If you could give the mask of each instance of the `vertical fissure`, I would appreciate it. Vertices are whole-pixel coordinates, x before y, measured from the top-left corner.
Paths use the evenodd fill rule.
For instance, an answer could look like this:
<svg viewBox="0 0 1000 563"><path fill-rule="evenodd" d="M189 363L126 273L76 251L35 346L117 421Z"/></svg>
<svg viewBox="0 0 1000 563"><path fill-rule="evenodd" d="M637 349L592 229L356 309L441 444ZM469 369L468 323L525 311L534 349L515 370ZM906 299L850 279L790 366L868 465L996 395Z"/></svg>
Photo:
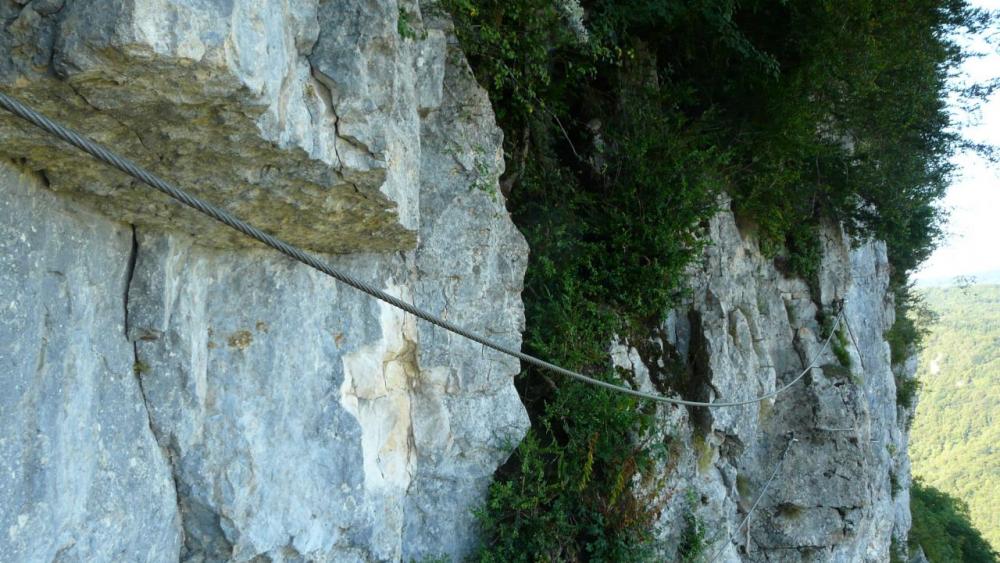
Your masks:
<svg viewBox="0 0 1000 563"><path fill-rule="evenodd" d="M131 224L131 247L128 258L123 296L124 326L125 336L131 345L133 366L133 374L136 380L143 405L148 430L155 440L168 467L174 495L174 503L177 508L177 524L181 537L181 545L184 545L185 537L182 508L177 476L177 466L169 448L162 443L160 435L154 427L150 413L150 405L144 384L143 375L147 368L140 358L138 340L132 340L129 335L129 297L140 251L136 226Z"/></svg>
<svg viewBox="0 0 1000 563"><path fill-rule="evenodd" d="M128 303L131 284L134 276L138 253L138 245L137 234L135 225L130 225L131 233L131 245L126 270L123 297L123 303L124 319L123 328L128 339L129 329L129 314ZM133 349L136 345L133 341ZM137 354L135 358L137 362Z"/></svg>

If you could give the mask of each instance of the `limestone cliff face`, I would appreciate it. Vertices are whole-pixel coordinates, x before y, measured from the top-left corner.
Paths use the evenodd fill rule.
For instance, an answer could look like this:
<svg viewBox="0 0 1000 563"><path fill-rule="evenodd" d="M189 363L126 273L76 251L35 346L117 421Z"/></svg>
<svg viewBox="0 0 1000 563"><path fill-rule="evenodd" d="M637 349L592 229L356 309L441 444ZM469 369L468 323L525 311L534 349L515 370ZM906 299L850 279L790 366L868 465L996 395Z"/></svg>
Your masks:
<svg viewBox="0 0 1000 563"><path fill-rule="evenodd" d="M449 556L458 561L474 544L472 515L495 471L529 424L511 381L517 362L424 324L259 247L0 113L0 416L0 561L394 561ZM528 248L508 217L496 182L502 168L501 133L445 23L425 16L416 2L389 0L176 1L170 0L0 0L0 87L200 195L419 306L516 348L524 322L520 295ZM819 288L783 276L737 228L731 213L714 219L704 264L693 271L691 301L668 317L657 340L617 346L617 363L634 369L639 384L655 390L669 370L689 373L687 393L703 398L745 398L767 392L798 371L821 344L816 309L842 299L857 342L846 345L852 367L843 367L830 352L794 390L760 406L714 411L660 407L672 454L663 470L660 526L668 559L674 556L691 504L725 560L887 560L890 538L908 531L906 412L897 412L885 332L893 320L884 247L876 242L853 249L835 228L828 229ZM735 529L780 458L790 431L796 439L746 529Z"/></svg>
<svg viewBox="0 0 1000 563"><path fill-rule="evenodd" d="M705 552L721 561L888 561L893 537L904 540L910 526L908 493L910 478L907 451L907 412L897 408L889 346L883 335L895 318L888 290L888 264L883 243L872 242L854 248L837 227L824 228L823 257L818 283L811 288L802 280L785 275L761 254L753 236L742 234L731 212L723 211L710 222L710 245L700 265L693 269L689 302L668 316L657 339L637 346L619 344L613 349L617 364L634 370L638 383L651 390L668 381L668 374L684 373L683 394L696 400L735 401L766 395L801 373L817 353L816 365L798 384L773 399L743 407L712 409L660 406L658 413L672 454L663 470L672 473L659 498L662 508L659 524L668 559L674 556L687 526L683 520L692 510L704 527ZM831 342L850 358L847 365L830 348L821 353L824 337L818 313L824 312L832 322L838 301L843 300L845 324ZM776 474L745 526L739 527L772 475Z"/></svg>
<svg viewBox="0 0 1000 563"><path fill-rule="evenodd" d="M518 363L435 329L270 252L262 250L4 115L0 116L0 246L0 379L0 559L7 561L250 561L373 561L461 555L472 543L472 508L529 423L511 380ZM2 88L279 236L318 252L338 252L331 262L413 303L517 347L523 323L520 291L528 251L495 188L502 168L501 139L488 101L441 25L423 24L417 4L382 1L195 2L145 1L12 2L0 1L0 82Z"/></svg>

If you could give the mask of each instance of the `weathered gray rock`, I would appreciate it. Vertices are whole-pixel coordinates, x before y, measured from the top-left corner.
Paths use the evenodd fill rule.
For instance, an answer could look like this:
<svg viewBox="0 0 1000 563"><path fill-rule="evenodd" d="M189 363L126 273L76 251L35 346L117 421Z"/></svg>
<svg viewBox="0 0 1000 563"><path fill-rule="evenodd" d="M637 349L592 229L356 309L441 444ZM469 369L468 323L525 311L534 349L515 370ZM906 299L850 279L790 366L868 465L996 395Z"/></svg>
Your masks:
<svg viewBox="0 0 1000 563"><path fill-rule="evenodd" d="M922 548L918 546L913 554L912 553L909 559L910 563L929 563L929 562Z"/></svg>
<svg viewBox="0 0 1000 563"><path fill-rule="evenodd" d="M391 561L464 556L475 543L473 510L482 500L493 473L529 424L511 380L518 362L423 323L249 243L0 113L0 157L21 161L0 171L0 381L8 392L0 400L0 560L37 561ZM425 21L417 2L386 0L183 1L179 0L0 0L0 86L281 237L329 255L331 263L437 314L517 348L524 322L520 296L528 249L507 214L496 181L502 169L502 135L444 21ZM909 527L907 422L912 413L898 410L884 332L893 322L884 244L854 247L833 225L825 229L824 262L814 287L782 274L726 211L712 221L704 262L692 270L692 297L666 319L657 338L638 347L624 342L613 350L616 364L631 369L640 388L701 399L746 399L766 393L794 377L822 347L820 315L843 298L853 337L834 337L852 361L844 367L828 349L797 387L759 405L712 411L660 405L661 435L672 453L655 480L665 560L673 559L690 511L708 524L708 553L729 561L886 561L892 537L904 539ZM787 448L788 452L746 528L736 530ZM560 3L569 22L580 19L577 2Z"/></svg>
<svg viewBox="0 0 1000 563"><path fill-rule="evenodd" d="M895 503L893 519L894 525L893 536L896 540L897 545L905 547L912 524L912 518L910 508L910 492L912 485L911 463L908 452L909 440L909 431L916 411L917 401L913 400L907 409L904 405L896 405L897 410L894 443L888 447L891 462L890 485L894 494ZM911 350L909 357L900 365L893 365L895 380L897 382L915 378L918 366L918 355L916 350Z"/></svg>
<svg viewBox="0 0 1000 563"><path fill-rule="evenodd" d="M33 1L24 6L5 0L0 12L6 23L0 42L0 87L197 194L296 244L327 252L387 251L414 247L414 217L396 209L408 205L405 161L389 164L389 145L410 146L416 131L396 128L397 121L417 112L410 95L416 83L412 67L395 81L393 69L411 64L419 46L396 35L396 2L385 0L378 13L364 17L359 3L353 19L340 17L352 10L350 3L228 1L188 2L161 0L79 0L53 11ZM186 232L213 246L247 246L245 239L132 183L128 178L56 143L5 113L0 116L0 130L8 157L26 158L32 168L44 171L52 189L69 193L107 214L144 226ZM382 106L366 106L365 122L352 129L354 114L338 120L338 106L350 103L369 104L371 91L358 89L333 96L326 85L356 69L310 65L310 56L323 60L337 49L360 65L373 65L369 82L387 87ZM368 22L375 22L381 35L364 34ZM359 51L358 43L383 46L368 52Z"/></svg>
<svg viewBox="0 0 1000 563"><path fill-rule="evenodd" d="M103 307L115 319L132 392L106 408L134 413L163 474L174 478L163 491L141 480L110 493L113 503L153 496L174 511L157 521L173 533L171 549L134 557L148 560L395 561L447 555L459 559L474 545L472 511L481 501L493 472L523 435L529 422L511 381L519 363L429 326L271 252L253 247L86 160L63 152L38 134L3 115L0 119L0 153L43 169L54 200L136 223L135 266L130 270L131 231L123 229L123 255L81 273L83 287L113 273L119 280ZM169 164L170 177L273 232L314 250L351 253L329 257L335 265L435 313L517 348L524 319L519 295L528 251L497 193L502 137L485 94L475 83L461 53L447 41L447 21L425 25L416 4L381 1L255 3L92 0L60 8L2 4L7 25L0 40L11 47L0 66L3 88L49 111L67 102L77 112L66 119L157 169ZM27 522L23 537L68 534L62 525ZM114 248L115 238L96 234L86 241L98 257ZM29 491L4 475L0 483L33 502L52 492ZM125 538L144 531L145 522L122 520ZM102 530L76 533L77 541L106 542ZM402 38L396 18L405 11L410 31ZM8 289L15 300L25 291L18 277ZM82 335L97 339L101 326L82 326ZM101 516L96 509L81 509L82 517ZM72 252L64 260L86 263ZM62 507L48 504L48 518ZM40 336L61 330L49 325Z"/></svg>
<svg viewBox="0 0 1000 563"><path fill-rule="evenodd" d="M420 219L420 244L415 256L416 278L414 297L417 305L459 324L471 327L508 347L519 348L524 321L520 297L528 253L526 242L507 217L497 186L503 168L502 133L493 123L491 106L485 92L478 87L456 44L448 45L441 104L423 120ZM413 439L417 455L414 479L407 498L404 555L406 560L449 555L456 561L475 540L472 510L481 504L496 467L508 457L510 445L519 443L530 423L510 378L519 371L519 361L421 322L417 327L418 342L417 359L423 374L413 387Z"/></svg>
<svg viewBox="0 0 1000 563"><path fill-rule="evenodd" d="M387 560L461 553L471 544L472 509L480 502L493 471L523 434L528 422L509 377L518 371L518 363L422 324L394 309L266 253L222 253L195 247L177 237L140 238L138 263L130 295L130 332L149 374L143 376L154 429L175 460L189 555L246 560L263 553L275 560L296 556L314 560ZM527 249L496 196L470 188L477 180L495 187L498 175L500 134L480 121L490 108L463 65L448 64L449 90L463 94L430 113L418 148L424 149L420 197L421 245L413 259L364 254L336 261L362 279L382 280L388 290L431 311L518 346L522 321L519 296ZM481 165L466 168L449 154L475 152L474 147L485 147ZM458 119L457 107L478 104L478 113Z"/></svg>
<svg viewBox="0 0 1000 563"><path fill-rule="evenodd" d="M296 557L325 561L399 558L399 523L391 520L409 485L409 379L417 376L412 358L413 343L402 315L315 272L264 251L234 253L206 250L176 236L153 235L139 238L139 257L129 296L129 333L135 343L152 426L173 462L186 538L184 556L195 559L245 561L262 554L278 561ZM362 278L382 280L391 288L404 270L375 256L359 256L337 262Z"/></svg>
<svg viewBox="0 0 1000 563"><path fill-rule="evenodd" d="M710 245L700 266L691 269L693 294L687 306L669 315L654 349L663 349L662 356L641 357L633 347L617 346L617 364L636 367L636 380L650 387L646 365L679 363L687 374L664 391L682 390L687 397L700 400L744 400L766 394L798 375L823 348L822 313L832 321L837 301L844 298L847 326L832 341L850 356L850 366L842 366L831 350L824 350L806 377L785 393L756 405L721 409L658 407L666 438L685 445L675 449L676 474L669 479L659 523L668 558L682 540L684 515L692 511L708 525L708 554L730 561L887 561L892 537L904 538L909 527L907 487L909 483L905 421L897 416L894 380L884 333L893 323L893 305L888 293L888 266L883 243L866 243L857 248L833 225L823 229L823 260L816 287L786 276L760 253L753 236L740 232L731 212L724 211L710 222ZM794 440L747 527L736 530L772 473L792 435ZM698 499L692 508L687 497Z"/></svg>
<svg viewBox="0 0 1000 563"><path fill-rule="evenodd" d="M129 227L92 214L68 211L63 201L42 188L39 179L8 164L0 162L0 390L0 559L4 561L176 561L182 540L174 486L166 459L153 437L134 370L133 348L125 335L124 300L133 236Z"/></svg>

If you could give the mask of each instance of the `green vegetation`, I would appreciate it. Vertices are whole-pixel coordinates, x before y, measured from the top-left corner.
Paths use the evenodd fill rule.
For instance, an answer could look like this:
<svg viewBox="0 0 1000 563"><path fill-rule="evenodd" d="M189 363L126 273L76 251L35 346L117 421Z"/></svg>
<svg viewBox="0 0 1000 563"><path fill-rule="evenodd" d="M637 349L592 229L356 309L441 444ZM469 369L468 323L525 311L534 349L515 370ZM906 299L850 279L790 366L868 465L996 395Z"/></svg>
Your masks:
<svg viewBox="0 0 1000 563"><path fill-rule="evenodd" d="M957 145L945 110L946 74L964 55L947 38L946 31L983 26L986 16L969 9L963 0L898 2L894 0L582 0L582 13L572 3L547 0L439 0L437 7L450 13L460 42L481 84L488 90L505 137L507 171L500 184L514 218L533 249L525 281L526 349L551 361L611 381L628 384L609 364L607 346L615 336L642 345L666 310L683 294L685 271L702 250L704 229L726 193L741 222L785 270L815 284L821 247L818 227L825 221L837 222L861 239L872 235L888 241L894 287L905 295L907 273L929 254L940 234L940 216L933 204L942 195L951 169L947 159ZM496 478L488 502L479 513L484 543L478 557L484 561L655 560L651 525L657 514L658 483L668 478L674 443L654 431L652 406L528 369L518 386L534 422L531 432ZM697 388L697 373L680 364L651 375L661 391L687 393Z"/></svg>
<svg viewBox="0 0 1000 563"><path fill-rule="evenodd" d="M920 293L915 293L911 286L897 287L895 293L896 315L894 324L885 335L886 339L890 345L891 361L894 366L906 361L914 353L921 349L925 339L929 333L930 328L937 320L935 312L928 306Z"/></svg>
<svg viewBox="0 0 1000 563"><path fill-rule="evenodd" d="M700 561L709 546L708 542L706 526L702 520L694 514L694 506L697 502L697 499L693 493L688 493L689 512L685 516L684 530L681 539L677 554L680 561L684 563L695 562Z"/></svg>
<svg viewBox="0 0 1000 563"><path fill-rule="evenodd" d="M893 536L891 541L890 550L890 563L907 563L908 559L908 551L905 546L897 537Z"/></svg>
<svg viewBox="0 0 1000 563"><path fill-rule="evenodd" d="M849 344L847 338L847 330L842 323L838 328L834 336L831 340L831 350L841 366L848 369L852 367L852 360L848 348Z"/></svg>
<svg viewBox="0 0 1000 563"><path fill-rule="evenodd" d="M970 518L996 550L1000 548L1000 449L996 448L1000 440L1000 388L996 385L1000 378L1000 285L960 288L935 288L922 291L924 302L940 317L925 340L918 375L922 388L912 429L910 451L914 473L928 484L967 503ZM913 512L916 519L920 507L914 503ZM939 559L945 562L962 559Z"/></svg>
<svg viewBox="0 0 1000 563"><path fill-rule="evenodd" d="M896 307L894 324L884 336L890 345L890 358L893 365L901 364L914 354L922 350L926 339L930 332L930 328L937 320L937 315L927 304L919 293L915 292L910 284L894 287L894 294ZM911 408L922 385L918 378L905 377L903 370L898 370L895 375L896 395L897 405L907 409ZM907 423L912 425L912 417Z"/></svg>
<svg viewBox="0 0 1000 563"><path fill-rule="evenodd" d="M922 386L919 380L915 378L896 378L896 393L897 405L905 409L912 408L916 396Z"/></svg>
<svg viewBox="0 0 1000 563"><path fill-rule="evenodd" d="M1000 556L983 538L981 534L970 522L968 508L965 503L933 487L925 485L919 479L914 481L911 491L911 511L913 515L913 523L910 533L910 545L914 547L919 545L931 563L988 563L1000 560Z"/></svg>
<svg viewBox="0 0 1000 563"><path fill-rule="evenodd" d="M413 26L413 16L403 8L399 8L398 12L397 27L397 32L400 37L405 40L415 40L424 39L426 36L426 31L422 30L418 31Z"/></svg>

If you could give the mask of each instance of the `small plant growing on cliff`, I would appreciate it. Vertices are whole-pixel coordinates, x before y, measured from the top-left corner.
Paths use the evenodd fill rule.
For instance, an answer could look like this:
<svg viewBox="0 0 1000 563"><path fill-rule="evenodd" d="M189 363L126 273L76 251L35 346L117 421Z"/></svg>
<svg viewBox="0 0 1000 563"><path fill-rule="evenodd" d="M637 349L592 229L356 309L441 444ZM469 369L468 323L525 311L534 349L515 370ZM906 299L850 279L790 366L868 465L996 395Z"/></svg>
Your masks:
<svg viewBox="0 0 1000 563"><path fill-rule="evenodd" d="M469 188L471 190L480 191L489 195L492 199L496 200L498 196L496 185L496 178L492 173L486 157L486 151L480 144L473 148L474 158L473 172L475 173L475 178Z"/></svg>
<svg viewBox="0 0 1000 563"><path fill-rule="evenodd" d="M891 495L894 499L903 489L898 477L895 471L891 470L889 472L890 489Z"/></svg>
<svg viewBox="0 0 1000 563"><path fill-rule="evenodd" d="M684 527L677 553L680 560L685 563L692 563L698 561L705 552L708 546L707 529L703 520L697 515L696 511L698 500L695 492L689 490L686 495L688 509L684 516Z"/></svg>
<svg viewBox="0 0 1000 563"><path fill-rule="evenodd" d="M776 514L783 518L793 520L801 518L803 514L804 510L802 506L792 503L786 503L788 502L779 504L776 508Z"/></svg>
<svg viewBox="0 0 1000 563"><path fill-rule="evenodd" d="M398 35L403 39L414 40L422 40L426 38L427 34L426 30L417 30L414 26L413 16L401 6L398 11L397 28Z"/></svg>
<svg viewBox="0 0 1000 563"><path fill-rule="evenodd" d="M852 366L852 359L848 349L848 341L845 326L841 323L831 341L831 349L841 366L850 369Z"/></svg>

